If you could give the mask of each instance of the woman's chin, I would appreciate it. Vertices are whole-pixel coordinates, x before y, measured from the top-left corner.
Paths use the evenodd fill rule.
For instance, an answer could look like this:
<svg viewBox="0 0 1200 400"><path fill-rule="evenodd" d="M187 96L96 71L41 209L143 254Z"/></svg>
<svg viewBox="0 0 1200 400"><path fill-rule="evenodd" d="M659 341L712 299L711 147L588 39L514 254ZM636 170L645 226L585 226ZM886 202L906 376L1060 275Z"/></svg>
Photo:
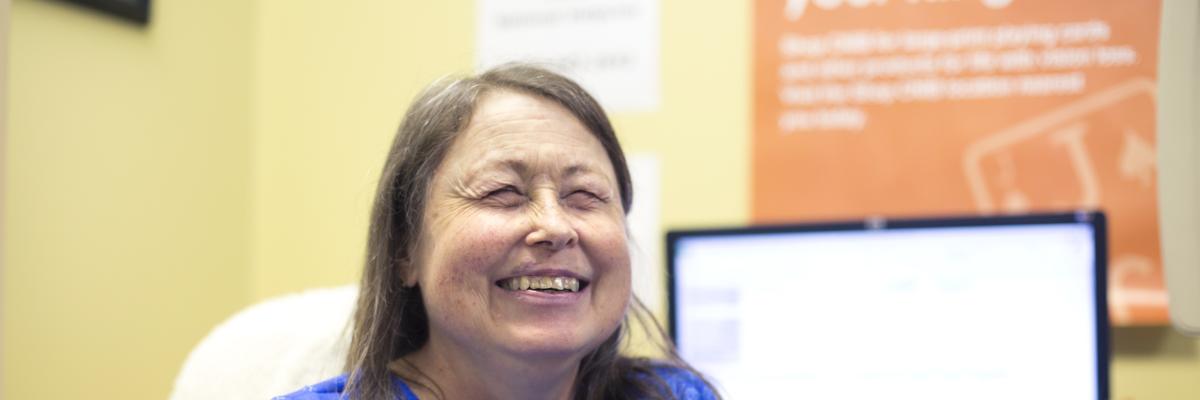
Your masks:
<svg viewBox="0 0 1200 400"><path fill-rule="evenodd" d="M524 327L520 329L514 329L510 338L500 345L514 355L531 359L544 359L581 357L599 346L605 338L596 334L586 334L575 329L552 329L533 327Z"/></svg>

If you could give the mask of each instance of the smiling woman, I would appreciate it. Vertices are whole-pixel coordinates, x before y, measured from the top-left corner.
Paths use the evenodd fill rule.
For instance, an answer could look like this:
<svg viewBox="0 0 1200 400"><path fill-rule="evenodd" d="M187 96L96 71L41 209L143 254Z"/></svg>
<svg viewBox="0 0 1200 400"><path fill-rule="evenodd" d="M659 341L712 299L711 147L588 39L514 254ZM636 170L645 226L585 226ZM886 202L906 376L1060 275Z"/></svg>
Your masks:
<svg viewBox="0 0 1200 400"><path fill-rule="evenodd" d="M391 398L489 399L717 399L712 386L680 359L664 336L666 360L625 357L619 351L631 312L649 316L633 298L625 219L632 201L631 180L620 145L604 112L590 95L563 76L525 65L505 65L478 76L438 82L419 96L407 113L388 156L374 206L368 252L345 375L303 389L279 399Z"/></svg>

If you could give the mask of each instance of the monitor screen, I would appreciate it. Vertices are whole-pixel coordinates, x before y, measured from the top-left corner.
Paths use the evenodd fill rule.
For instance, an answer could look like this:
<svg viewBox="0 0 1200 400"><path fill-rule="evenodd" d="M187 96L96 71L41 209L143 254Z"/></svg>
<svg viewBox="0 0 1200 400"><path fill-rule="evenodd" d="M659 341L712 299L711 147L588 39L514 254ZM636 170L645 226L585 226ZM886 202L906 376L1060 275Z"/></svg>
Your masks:
<svg viewBox="0 0 1200 400"><path fill-rule="evenodd" d="M1105 236L1103 215L1096 212L1047 215L906 220L872 220L846 223L670 232L668 238L672 333L682 357L714 381L728 398L774 398L786 392L788 398L837 399L993 399L1038 398L1094 400L1108 397L1107 311L1104 288Z"/></svg>

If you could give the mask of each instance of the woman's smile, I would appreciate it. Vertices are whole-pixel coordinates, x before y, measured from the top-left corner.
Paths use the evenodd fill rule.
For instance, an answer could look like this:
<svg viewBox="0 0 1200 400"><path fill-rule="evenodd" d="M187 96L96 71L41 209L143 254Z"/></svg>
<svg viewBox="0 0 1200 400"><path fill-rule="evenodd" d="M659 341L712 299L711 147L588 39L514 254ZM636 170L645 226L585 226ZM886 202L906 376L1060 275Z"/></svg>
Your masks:
<svg viewBox="0 0 1200 400"><path fill-rule="evenodd" d="M498 287L512 291L536 291L549 293L560 292L579 292L581 288L586 287L588 281L570 276L552 276L540 275L514 277L502 280L496 283Z"/></svg>
<svg viewBox="0 0 1200 400"><path fill-rule="evenodd" d="M530 312L549 312L543 308L551 308L561 311L570 311L574 308L582 305L583 301L591 294L588 288L590 281L578 274L562 269L533 269L526 272L496 281L494 287L502 298L507 298L523 306L531 307Z"/></svg>

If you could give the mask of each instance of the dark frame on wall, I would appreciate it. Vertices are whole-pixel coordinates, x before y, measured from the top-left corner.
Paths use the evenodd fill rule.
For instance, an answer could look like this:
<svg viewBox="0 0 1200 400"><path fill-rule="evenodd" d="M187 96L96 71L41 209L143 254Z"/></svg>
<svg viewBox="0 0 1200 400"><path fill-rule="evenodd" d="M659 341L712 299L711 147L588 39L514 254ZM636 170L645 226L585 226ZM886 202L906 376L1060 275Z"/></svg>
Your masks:
<svg viewBox="0 0 1200 400"><path fill-rule="evenodd" d="M69 2L81 5L119 17L128 21L143 25L148 24L150 13L150 6L151 0L64 0Z"/></svg>

